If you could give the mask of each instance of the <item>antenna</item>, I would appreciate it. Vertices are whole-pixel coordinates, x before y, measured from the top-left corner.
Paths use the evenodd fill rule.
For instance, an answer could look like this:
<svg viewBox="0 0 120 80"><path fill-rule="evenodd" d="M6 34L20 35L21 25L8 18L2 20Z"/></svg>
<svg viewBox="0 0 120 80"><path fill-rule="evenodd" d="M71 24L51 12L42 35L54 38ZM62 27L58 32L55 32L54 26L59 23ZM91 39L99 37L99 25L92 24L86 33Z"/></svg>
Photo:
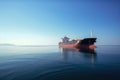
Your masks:
<svg viewBox="0 0 120 80"><path fill-rule="evenodd" d="M91 29L91 39L93 36L93 31Z"/></svg>

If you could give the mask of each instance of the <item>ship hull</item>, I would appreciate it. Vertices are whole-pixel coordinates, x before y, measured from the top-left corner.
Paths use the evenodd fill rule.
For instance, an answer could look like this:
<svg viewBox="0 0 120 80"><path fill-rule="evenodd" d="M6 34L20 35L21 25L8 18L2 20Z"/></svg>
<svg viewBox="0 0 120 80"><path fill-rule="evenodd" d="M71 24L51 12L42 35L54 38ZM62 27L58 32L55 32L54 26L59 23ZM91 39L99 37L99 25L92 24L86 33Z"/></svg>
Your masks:
<svg viewBox="0 0 120 80"><path fill-rule="evenodd" d="M60 47L65 48L77 48L77 45L75 44L66 44L63 43L59 44Z"/></svg>
<svg viewBox="0 0 120 80"><path fill-rule="evenodd" d="M86 48L93 49L97 47L94 45L86 45L74 44L59 44L60 47L65 48L78 48L82 49L83 48L88 49Z"/></svg>
<svg viewBox="0 0 120 80"><path fill-rule="evenodd" d="M87 48L85 49L89 48L87 49L93 49L97 47L93 44L96 42L96 38L86 38L82 40L78 43L76 44L70 44L60 43L59 46L63 48Z"/></svg>

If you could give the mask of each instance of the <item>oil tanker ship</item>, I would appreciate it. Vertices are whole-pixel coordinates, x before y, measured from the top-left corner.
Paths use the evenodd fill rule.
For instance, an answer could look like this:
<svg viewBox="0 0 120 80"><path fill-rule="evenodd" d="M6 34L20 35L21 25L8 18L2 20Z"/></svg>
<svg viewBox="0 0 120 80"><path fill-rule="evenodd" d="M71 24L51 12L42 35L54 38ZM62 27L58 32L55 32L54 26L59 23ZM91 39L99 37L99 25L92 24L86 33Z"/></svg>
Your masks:
<svg viewBox="0 0 120 80"><path fill-rule="evenodd" d="M97 38L92 37L92 33L91 32L91 37L90 38L78 39L74 39L70 41L69 39L71 39L65 36L66 37L62 38L62 42L59 42L59 47L66 48L73 48L86 49L93 49L97 47L93 44L95 43Z"/></svg>

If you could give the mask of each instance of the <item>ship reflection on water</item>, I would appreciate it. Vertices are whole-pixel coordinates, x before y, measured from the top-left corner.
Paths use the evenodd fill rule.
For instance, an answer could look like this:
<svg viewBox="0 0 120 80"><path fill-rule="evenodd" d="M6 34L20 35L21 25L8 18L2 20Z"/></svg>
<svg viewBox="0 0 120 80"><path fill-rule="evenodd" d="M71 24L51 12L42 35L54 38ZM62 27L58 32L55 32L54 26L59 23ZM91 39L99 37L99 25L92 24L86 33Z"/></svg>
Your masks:
<svg viewBox="0 0 120 80"><path fill-rule="evenodd" d="M78 58L86 61L87 60L91 62L92 63L94 63L97 58L97 54L95 50L93 49L83 49L69 48L61 48L61 53L62 57L64 60L68 60L72 57L73 58Z"/></svg>

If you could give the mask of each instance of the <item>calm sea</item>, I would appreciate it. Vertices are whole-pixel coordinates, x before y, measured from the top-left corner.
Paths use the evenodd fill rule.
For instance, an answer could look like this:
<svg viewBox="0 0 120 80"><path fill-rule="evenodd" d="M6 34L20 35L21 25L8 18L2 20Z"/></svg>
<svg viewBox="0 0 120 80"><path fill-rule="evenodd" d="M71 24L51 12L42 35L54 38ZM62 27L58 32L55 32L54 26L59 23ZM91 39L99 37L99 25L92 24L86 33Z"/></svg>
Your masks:
<svg viewBox="0 0 120 80"><path fill-rule="evenodd" d="M67 49L62 49L57 46L13 46L0 46L0 80L120 80L120 46L116 46L110 45L112 46L97 46L97 47L94 51L88 50Z"/></svg>

